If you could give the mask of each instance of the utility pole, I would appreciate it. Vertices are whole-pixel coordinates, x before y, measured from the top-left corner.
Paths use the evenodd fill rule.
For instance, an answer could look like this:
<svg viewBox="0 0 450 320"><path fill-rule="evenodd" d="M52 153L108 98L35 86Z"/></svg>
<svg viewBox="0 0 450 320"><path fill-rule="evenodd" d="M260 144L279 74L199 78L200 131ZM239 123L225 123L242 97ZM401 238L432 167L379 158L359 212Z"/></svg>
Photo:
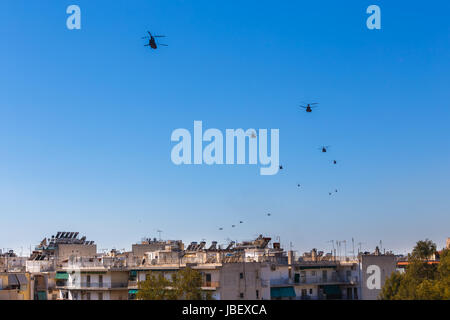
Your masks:
<svg viewBox="0 0 450 320"><path fill-rule="evenodd" d="M161 241L162 240L161 237L162 230L157 230L157 232L159 235L159 240Z"/></svg>

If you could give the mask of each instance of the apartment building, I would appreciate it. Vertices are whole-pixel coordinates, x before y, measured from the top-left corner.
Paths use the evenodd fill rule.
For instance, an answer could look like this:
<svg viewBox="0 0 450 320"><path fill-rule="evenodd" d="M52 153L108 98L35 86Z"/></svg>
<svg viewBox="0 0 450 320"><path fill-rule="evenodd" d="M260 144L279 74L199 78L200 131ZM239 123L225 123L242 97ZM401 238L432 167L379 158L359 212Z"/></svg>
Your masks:
<svg viewBox="0 0 450 320"><path fill-rule="evenodd" d="M59 268L55 275L56 284L56 288L59 292L58 299L67 300L128 300L128 286L129 270L124 259L102 257L89 258L79 257L73 257L61 268Z"/></svg>

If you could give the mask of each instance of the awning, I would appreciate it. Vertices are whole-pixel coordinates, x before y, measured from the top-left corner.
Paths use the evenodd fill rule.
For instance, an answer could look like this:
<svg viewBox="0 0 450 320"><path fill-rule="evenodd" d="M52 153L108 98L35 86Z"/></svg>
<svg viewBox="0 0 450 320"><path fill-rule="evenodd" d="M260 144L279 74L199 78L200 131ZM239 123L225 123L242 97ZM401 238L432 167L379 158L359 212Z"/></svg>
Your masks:
<svg viewBox="0 0 450 320"><path fill-rule="evenodd" d="M134 289L130 289L129 292L129 294L137 294L138 290Z"/></svg>
<svg viewBox="0 0 450 320"><path fill-rule="evenodd" d="M28 284L28 280L25 275L26 274L16 274L16 276L21 286L26 286Z"/></svg>
<svg viewBox="0 0 450 320"><path fill-rule="evenodd" d="M342 294L340 289L338 285L323 285L324 293L328 296L340 296Z"/></svg>
<svg viewBox="0 0 450 320"><path fill-rule="evenodd" d="M295 291L293 287L273 287L275 288L271 288L271 298L275 298L292 297L296 297Z"/></svg>
<svg viewBox="0 0 450 320"><path fill-rule="evenodd" d="M57 280L67 280L69 276L67 272L57 272L55 278Z"/></svg>
<svg viewBox="0 0 450 320"><path fill-rule="evenodd" d="M20 285L18 280L15 274L11 274L9 275L8 276L8 286L18 286Z"/></svg>
<svg viewBox="0 0 450 320"><path fill-rule="evenodd" d="M38 291L37 294L38 300L47 300L47 293L44 291Z"/></svg>

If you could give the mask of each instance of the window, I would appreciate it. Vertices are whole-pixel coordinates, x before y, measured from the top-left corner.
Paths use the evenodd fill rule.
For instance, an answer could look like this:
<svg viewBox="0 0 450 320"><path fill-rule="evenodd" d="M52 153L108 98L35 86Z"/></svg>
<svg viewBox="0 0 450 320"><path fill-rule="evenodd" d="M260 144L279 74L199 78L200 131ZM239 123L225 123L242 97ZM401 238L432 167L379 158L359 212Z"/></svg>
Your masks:
<svg viewBox="0 0 450 320"><path fill-rule="evenodd" d="M86 300L91 300L91 293L89 292L87 293L86 294Z"/></svg>
<svg viewBox="0 0 450 320"><path fill-rule="evenodd" d="M241 299L244 298L244 293L240 293L240 297Z"/></svg>
<svg viewBox="0 0 450 320"><path fill-rule="evenodd" d="M301 271L300 275L301 279L301 282L304 283L306 282L306 271Z"/></svg>
<svg viewBox="0 0 450 320"><path fill-rule="evenodd" d="M98 293L98 300L103 300L103 293L99 292L101 293Z"/></svg>
<svg viewBox="0 0 450 320"><path fill-rule="evenodd" d="M311 271L311 276L316 276L316 271Z"/></svg>
<svg viewBox="0 0 450 320"><path fill-rule="evenodd" d="M323 270L322 273L322 280L326 282L327 280L327 270Z"/></svg>
<svg viewBox="0 0 450 320"><path fill-rule="evenodd" d="M242 273L240 273L240 279L243 279L244 278L244 274Z"/></svg>
<svg viewBox="0 0 450 320"><path fill-rule="evenodd" d="M103 287L103 276L101 275L99 275L99 287Z"/></svg>
<svg viewBox="0 0 450 320"><path fill-rule="evenodd" d="M256 299L259 299L259 290L256 290Z"/></svg>
<svg viewBox="0 0 450 320"><path fill-rule="evenodd" d="M312 295L313 294L313 290L311 287L309 290L309 294Z"/></svg>
<svg viewBox="0 0 450 320"><path fill-rule="evenodd" d="M86 281L87 287L90 287L91 276L89 275L86 276Z"/></svg>
<svg viewBox="0 0 450 320"><path fill-rule="evenodd" d="M358 289L356 288L354 288L354 293L353 297L356 301L358 298Z"/></svg>

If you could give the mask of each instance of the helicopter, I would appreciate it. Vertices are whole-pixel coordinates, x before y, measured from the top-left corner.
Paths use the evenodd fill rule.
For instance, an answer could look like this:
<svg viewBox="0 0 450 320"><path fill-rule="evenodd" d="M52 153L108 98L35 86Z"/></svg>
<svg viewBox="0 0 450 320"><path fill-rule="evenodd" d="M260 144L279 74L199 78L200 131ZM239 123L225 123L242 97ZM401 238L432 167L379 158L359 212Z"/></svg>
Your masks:
<svg viewBox="0 0 450 320"><path fill-rule="evenodd" d="M326 153L329 147L330 149L330 146L329 146L323 146L318 149L321 150L321 152Z"/></svg>
<svg viewBox="0 0 450 320"><path fill-rule="evenodd" d="M309 103L305 105L301 105L299 106L307 110L305 111L310 113L311 111L312 113L312 109L315 108L318 103Z"/></svg>
<svg viewBox="0 0 450 320"><path fill-rule="evenodd" d="M333 164L337 164L337 160L333 160Z"/></svg>
<svg viewBox="0 0 450 320"><path fill-rule="evenodd" d="M153 49L157 49L157 45L164 46L168 46L165 44L157 43L155 38L157 38L166 37L163 35L154 35L154 36L149 32L151 31L147 31L150 37L142 37L142 39L149 39L149 43L143 46L149 46Z"/></svg>

